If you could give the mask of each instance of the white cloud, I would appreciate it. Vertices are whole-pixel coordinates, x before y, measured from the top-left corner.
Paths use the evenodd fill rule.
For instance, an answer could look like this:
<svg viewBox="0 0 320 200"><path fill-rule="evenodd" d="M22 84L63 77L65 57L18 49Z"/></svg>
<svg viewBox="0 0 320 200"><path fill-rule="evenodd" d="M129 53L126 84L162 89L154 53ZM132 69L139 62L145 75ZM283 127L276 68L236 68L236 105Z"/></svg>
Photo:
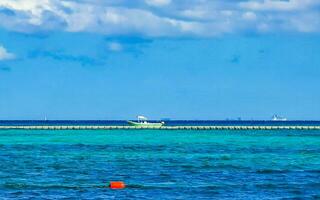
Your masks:
<svg viewBox="0 0 320 200"><path fill-rule="evenodd" d="M116 51L122 51L123 48L121 44L117 42L110 42L108 46L109 48L109 50L114 51L118 52Z"/></svg>
<svg viewBox="0 0 320 200"><path fill-rule="evenodd" d="M189 9L181 11L181 14L186 17L195 18L200 18L200 19L205 17L208 14L206 10L202 9Z"/></svg>
<svg viewBox="0 0 320 200"><path fill-rule="evenodd" d="M241 2L240 4L243 8L247 8L247 9L264 11L268 10L277 11L286 11L303 10L308 9L314 7L312 6L320 5L320 1L316 0L286 0L288 1L280 0L264 0L262 1L255 1Z"/></svg>
<svg viewBox="0 0 320 200"><path fill-rule="evenodd" d="M255 13L253 12L245 12L246 13L243 13L242 17L244 18L242 19L253 21L254 19L255 21L257 17Z"/></svg>
<svg viewBox="0 0 320 200"><path fill-rule="evenodd" d="M169 5L171 2L171 0L145 0L145 1L148 5L155 6L162 6Z"/></svg>
<svg viewBox="0 0 320 200"><path fill-rule="evenodd" d="M15 55L14 54L7 51L4 47L0 45L0 60L5 60L14 59L15 57Z"/></svg>
<svg viewBox="0 0 320 200"><path fill-rule="evenodd" d="M144 0L145 3L140 3L127 0L123 0L115 2L110 0L103 1L99 0L90 1L84 0L0 0L0 27L15 31L26 32L50 31L87 32L101 33L107 35L141 35L151 37L208 36L220 35L226 33L233 33L249 31L264 32L277 32L281 31L300 32L320 32L319 16L320 14L320 0L244 0L237 3L230 0L221 1L203 0L189 0L188 2L165 0ZM13 13L14 14L7 14L4 9Z"/></svg>
<svg viewBox="0 0 320 200"><path fill-rule="evenodd" d="M43 5L42 2L30 0L22 0L25 2L30 2L30 4L24 4L20 5L21 0L0 0L0 8L5 7L18 13L17 15L11 16L4 15L0 13L0 25L11 30L26 32L34 32L44 30L60 30L72 32L96 32L111 35L118 34L122 35L129 34L138 34L153 37L170 36L188 34L194 34L198 31L191 28L197 23L166 17L161 17L156 15L150 11L145 9L135 8L115 7L96 4L82 3L69 1L47 0Z"/></svg>

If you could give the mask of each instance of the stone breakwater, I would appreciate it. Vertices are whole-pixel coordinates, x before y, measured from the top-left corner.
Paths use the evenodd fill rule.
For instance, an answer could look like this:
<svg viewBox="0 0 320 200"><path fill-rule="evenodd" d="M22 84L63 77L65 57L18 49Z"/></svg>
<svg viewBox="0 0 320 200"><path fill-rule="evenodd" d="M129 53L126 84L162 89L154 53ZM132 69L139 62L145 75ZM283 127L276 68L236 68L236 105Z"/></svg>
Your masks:
<svg viewBox="0 0 320 200"><path fill-rule="evenodd" d="M93 125L89 126L82 125L76 126L60 126L56 125L48 126L42 126L36 125L38 126L0 126L0 130L20 129L27 130L136 130L141 129L164 130L320 130L320 126L170 126L154 127L150 126L146 127L132 126L97 126Z"/></svg>

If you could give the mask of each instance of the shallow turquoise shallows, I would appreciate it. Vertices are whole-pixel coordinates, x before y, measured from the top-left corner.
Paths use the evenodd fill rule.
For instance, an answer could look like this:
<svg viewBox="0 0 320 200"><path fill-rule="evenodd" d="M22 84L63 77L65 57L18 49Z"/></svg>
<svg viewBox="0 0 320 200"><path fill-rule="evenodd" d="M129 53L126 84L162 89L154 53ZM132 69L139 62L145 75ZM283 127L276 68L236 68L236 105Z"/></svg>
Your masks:
<svg viewBox="0 0 320 200"><path fill-rule="evenodd" d="M216 198L235 199L274 199L288 198L315 199L320 198L320 131L195 131L132 130L86 131L79 131L1 130L0 135L0 199L10 198L15 199L109 199L212 199ZM123 181L127 184L127 188L123 190L110 190L107 186L110 181Z"/></svg>

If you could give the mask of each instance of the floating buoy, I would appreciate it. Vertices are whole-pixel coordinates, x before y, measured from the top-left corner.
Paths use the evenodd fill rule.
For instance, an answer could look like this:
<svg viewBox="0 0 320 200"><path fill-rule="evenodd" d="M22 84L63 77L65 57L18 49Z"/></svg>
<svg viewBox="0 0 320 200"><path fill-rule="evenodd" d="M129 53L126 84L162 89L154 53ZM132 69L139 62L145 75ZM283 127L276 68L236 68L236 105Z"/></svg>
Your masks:
<svg viewBox="0 0 320 200"><path fill-rule="evenodd" d="M124 189L125 187L125 186L124 182L120 181L111 181L109 185L109 188L114 189Z"/></svg>

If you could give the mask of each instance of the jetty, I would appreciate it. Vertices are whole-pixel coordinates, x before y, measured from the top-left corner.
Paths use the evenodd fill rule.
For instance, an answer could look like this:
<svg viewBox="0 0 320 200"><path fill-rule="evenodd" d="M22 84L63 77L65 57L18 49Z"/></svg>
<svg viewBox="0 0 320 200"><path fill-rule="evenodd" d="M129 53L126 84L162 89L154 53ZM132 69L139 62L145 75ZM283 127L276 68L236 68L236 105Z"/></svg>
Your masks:
<svg viewBox="0 0 320 200"><path fill-rule="evenodd" d="M223 126L160 126L162 127L154 126L156 127L150 126L146 127L140 126L107 126L89 125L91 126L83 125L76 125L78 126L72 125L50 125L44 126L40 125L26 126L19 125L17 126L0 126L0 130L9 130L13 129L30 130L137 130L141 129L162 130L320 130L320 126L256 126L250 125L228 126L227 125Z"/></svg>

